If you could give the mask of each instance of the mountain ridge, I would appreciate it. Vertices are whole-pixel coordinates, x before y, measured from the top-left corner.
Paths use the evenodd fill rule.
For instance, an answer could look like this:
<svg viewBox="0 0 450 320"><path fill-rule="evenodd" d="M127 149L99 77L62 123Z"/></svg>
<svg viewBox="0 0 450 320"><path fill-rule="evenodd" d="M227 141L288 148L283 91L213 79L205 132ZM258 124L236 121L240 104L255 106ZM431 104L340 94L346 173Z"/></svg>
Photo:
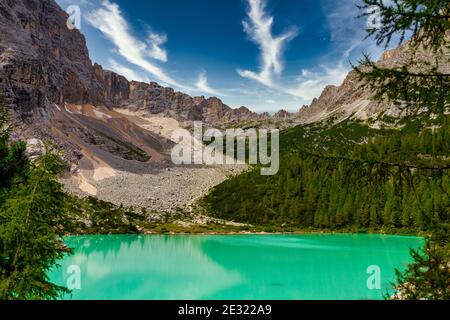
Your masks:
<svg viewBox="0 0 450 320"><path fill-rule="evenodd" d="M379 117L381 115L399 119L407 115L401 104L373 99L374 91L359 78L356 70L351 70L340 86L336 86L332 85L325 87L320 96L312 101L311 105L300 109L296 116L302 123L306 124L323 121L328 118L334 117L337 121L341 121L350 118L357 120L371 120L375 123L382 124ZM421 68L433 65L436 61L432 51L421 48L416 52L412 54L410 42L407 41L395 48L385 51L377 62L377 65L383 68L398 68L408 64L411 58L421 62L424 66L413 66L418 71L422 71ZM443 54L438 62L441 73L450 73L450 65ZM447 55L450 54L448 48L442 48Z"/></svg>
<svg viewBox="0 0 450 320"><path fill-rule="evenodd" d="M112 71L106 70L100 65L91 61L84 36L78 29L69 30L67 26L68 14L53 0L39 0L19 1L5 0L0 3L0 28L2 35L0 42L0 88L5 94L5 99L11 109L16 128L15 138L38 138L44 140L49 139L64 147L72 161L80 157L81 145L72 143L73 138L61 139L61 135L73 134L87 143L98 140L95 126L89 118L89 126L84 119L82 127L71 120L64 121L58 113L66 111L65 105L87 106L109 111L117 107L132 112L145 113L146 117L156 116L172 118L182 123L192 121L203 121L206 125L242 121L271 119L269 113L257 114L244 107L233 109L215 97L195 97L161 86L155 82L148 83L129 81L124 77ZM161 137L157 132L145 133L165 142L168 137ZM81 112L85 119L89 114ZM64 115L74 117L73 113Z"/></svg>
<svg viewBox="0 0 450 320"><path fill-rule="evenodd" d="M68 15L52 0L5 0L0 3L0 90L5 93L5 100L10 107L14 124L13 138L27 140L26 142L49 141L63 152L65 160L70 166L70 174L64 180L67 189L76 194L95 196L102 200L162 212L176 212L179 208L186 209L215 186L246 169L245 166L226 168L186 168L174 166L170 159L173 142L170 133L179 128L188 128L191 121L203 121L206 126L275 126L282 128L334 118L340 120L349 118L366 119L376 116L385 111L396 113L400 110L393 105L374 102L370 99L372 94L367 88L361 87L355 72L351 72L341 86L328 86L311 105L294 114L281 110L272 116L266 113L257 114L244 107L232 109L217 98L193 97L158 84L129 81L124 77L91 61L84 36L77 30L68 30L67 25ZM403 54L404 47L386 54L381 61L393 65Z"/></svg>

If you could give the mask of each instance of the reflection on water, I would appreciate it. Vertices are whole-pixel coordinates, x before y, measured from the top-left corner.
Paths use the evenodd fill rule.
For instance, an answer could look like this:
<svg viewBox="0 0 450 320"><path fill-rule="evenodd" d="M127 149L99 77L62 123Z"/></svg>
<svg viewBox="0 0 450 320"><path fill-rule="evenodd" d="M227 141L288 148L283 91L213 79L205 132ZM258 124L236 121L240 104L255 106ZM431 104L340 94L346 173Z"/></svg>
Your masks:
<svg viewBox="0 0 450 320"><path fill-rule="evenodd" d="M381 299L394 279L394 269L403 267L410 261L409 248L417 248L423 243L420 238L371 235L306 235L302 236L268 235L261 236L245 235L239 236L98 236L68 237L66 243L75 250L75 254L63 260L60 267L51 274L51 279L64 286L68 278L66 271L70 265L78 265L81 271L81 290L74 290L71 298L78 299L302 299ZM382 269L382 290L368 290L367 285L367 267L375 264Z"/></svg>

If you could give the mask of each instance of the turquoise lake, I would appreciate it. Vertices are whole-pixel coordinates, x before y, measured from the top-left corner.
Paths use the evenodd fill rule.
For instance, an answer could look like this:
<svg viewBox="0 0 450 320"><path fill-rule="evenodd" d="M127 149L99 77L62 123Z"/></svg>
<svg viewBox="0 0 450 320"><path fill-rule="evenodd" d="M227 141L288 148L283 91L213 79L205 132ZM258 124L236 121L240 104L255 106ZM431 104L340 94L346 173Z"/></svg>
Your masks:
<svg viewBox="0 0 450 320"><path fill-rule="evenodd" d="M395 279L395 268L403 269L410 261L409 248L420 248L424 243L422 238L378 235L259 235L213 236L124 236L78 236L66 238L66 243L74 250L74 254L60 262L60 267L50 274L51 280L61 285L76 284L80 286L66 299L123 299L140 300L167 299L171 300L186 299L251 299L293 299L297 300L310 299L382 299L387 292L392 292L391 284ZM368 288L368 279L373 274L367 272L370 266L380 267L381 289Z"/></svg>

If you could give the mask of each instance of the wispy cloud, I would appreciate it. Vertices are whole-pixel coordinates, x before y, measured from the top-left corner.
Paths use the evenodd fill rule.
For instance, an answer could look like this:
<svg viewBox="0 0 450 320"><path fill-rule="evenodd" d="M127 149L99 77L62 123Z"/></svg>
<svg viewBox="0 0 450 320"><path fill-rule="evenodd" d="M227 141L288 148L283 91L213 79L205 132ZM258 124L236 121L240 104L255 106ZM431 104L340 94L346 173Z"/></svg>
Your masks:
<svg viewBox="0 0 450 320"><path fill-rule="evenodd" d="M108 60L109 64L109 68L113 71L125 77L130 81L135 80L133 81L146 82L150 82L150 79L137 73L137 72L119 63L115 60L114 59L110 59Z"/></svg>
<svg viewBox="0 0 450 320"><path fill-rule="evenodd" d="M280 75L283 69L282 55L286 44L298 34L297 28L293 28L275 37L272 30L274 18L266 13L266 0L248 0L249 9L247 13L248 17L243 23L244 30L253 42L259 46L261 53L261 68L259 72L244 70L238 70L239 76L252 79L270 87L275 86L274 75Z"/></svg>
<svg viewBox="0 0 450 320"><path fill-rule="evenodd" d="M327 21L334 52L330 52L334 58L316 68L311 68L307 70L303 70L296 80L296 84L285 84L278 77L282 72L284 67L282 58L286 44L294 38L298 33L297 29L291 29L278 36L274 36L272 30L275 18L267 12L267 0L247 0L249 5L248 18L243 22L244 30L251 40L260 47L261 55L261 68L260 72L237 70L242 77L254 80L277 92L287 94L308 103L314 98L319 96L327 85L340 85L352 68L348 62L353 58L358 57L364 51L369 52L376 58L383 52L382 48L377 47L374 41L369 39L365 40L365 29L367 22L362 19L357 19L359 12L356 5L362 1L358 0L336 0L332 2L323 2L323 8L327 16Z"/></svg>
<svg viewBox="0 0 450 320"><path fill-rule="evenodd" d="M325 87L329 85L340 85L343 81L349 72L349 68L340 63L337 67L331 68L324 66L322 66L320 71L313 72L307 70L303 70L301 74L298 78L298 86L287 90L287 92L293 95L301 98L309 102L314 98L319 97Z"/></svg>
<svg viewBox="0 0 450 320"><path fill-rule="evenodd" d="M117 52L130 63L139 67L149 73L159 81L180 88L185 88L180 84L169 76L164 70L151 61L151 59L162 61L167 61L167 52L160 47L168 38L155 34L150 34L148 44L138 39L132 35L128 22L124 18L118 5L107 0L103 0L100 6L87 14L86 19L91 25L101 31L105 37L109 39L116 47Z"/></svg>
<svg viewBox="0 0 450 320"><path fill-rule="evenodd" d="M77 3L83 5L84 19L97 29L113 44L114 52L106 52L100 61L114 71L132 80L148 82L152 80L191 94L204 94L223 97L226 102L235 106L246 105L260 111L274 110L280 106L293 111L301 105L309 103L314 97L318 97L327 85L339 85L351 69L349 60L356 63L362 51L370 52L373 58L377 58L383 50L375 45L374 41L364 40L367 21L357 18L359 13L356 4L362 0L325 0L317 1L326 17L326 21L319 21L327 24L331 43L326 51L316 57L315 64L297 65L293 60L292 65L287 66L284 57L289 44L293 42L300 30L296 27L287 28L282 32L277 32L277 18L269 9L269 0L246 0L246 18L242 23L244 32L248 39L258 47L259 65L254 68L244 67L235 74L230 88L215 88L213 74L200 73L192 85L182 85L177 81L189 83L184 73L179 73L173 78L168 62L171 56L165 47L169 37L161 30L155 30L149 25L144 36L139 37L133 31L131 21L127 21L126 16L115 0L57 0L69 4ZM306 41L295 46L309 45ZM194 65L197 70L202 66ZM298 21L300 28L303 21ZM192 74L191 69L188 78Z"/></svg>
<svg viewBox="0 0 450 320"><path fill-rule="evenodd" d="M327 15L327 21L334 50L341 53L340 57L335 61L334 65L321 65L319 69L314 71L308 70L303 70L301 74L297 79L299 84L295 87L287 90L290 94L311 102L313 98L320 96L324 88L329 85L340 85L351 70L349 60L353 60L352 62L357 63L356 59L361 56L362 51L371 54L376 59L382 54L383 48L376 45L375 41L371 39L366 39L366 33L365 28L370 21L375 17L370 17L366 20L362 19L357 19L360 13L357 4L362 2L359 0L335 0L332 4L327 2L324 8ZM385 3L389 3L389 0L385 0Z"/></svg>
<svg viewBox="0 0 450 320"><path fill-rule="evenodd" d="M350 60L355 63L357 63L356 59L360 56L363 51L370 53L376 58L381 55L383 49L377 46L374 40L366 39L366 33L365 28L368 22L363 19L357 19L360 14L357 4L362 0L336 0L332 2L324 2L324 10L326 14L328 27L329 27L333 53L338 53L338 58L332 59L333 63L329 63L313 70L303 70L297 79L298 85L293 88L287 89L288 93L301 98L309 102L314 98L320 96L324 88L329 85L340 85L351 70ZM368 18L373 20L373 17Z"/></svg>
<svg viewBox="0 0 450 320"><path fill-rule="evenodd" d="M282 57L286 44L296 36L298 32L297 28L292 28L280 35L274 36L272 30L274 21L274 17L267 14L267 5L266 0L248 0L249 8L247 20L243 22L244 26L244 31L250 36L251 40L259 46L261 51L261 69L259 73L239 70L239 74L243 77L255 80L267 87L281 93L287 94L296 98L299 98L306 103L319 96L323 90L325 86L332 84L337 85L343 81L349 70L344 65L341 60L336 67L321 66L318 71L303 70L301 74L297 79L297 84L283 85L276 76L279 76L282 72L284 67ZM264 102L270 104L274 104L273 99L269 99Z"/></svg>
<svg viewBox="0 0 450 320"><path fill-rule="evenodd" d="M160 46L164 44L167 42L167 36L166 34L162 34L154 33L150 32L148 36L150 43L150 47L148 53L149 57L159 60L163 62L167 62L168 58L167 51Z"/></svg>
<svg viewBox="0 0 450 320"><path fill-rule="evenodd" d="M379 58L385 48L377 46L375 41L372 39L366 39L366 26L375 18L372 16L365 19L358 18L361 13L356 5L363 3L361 0L334 0L332 3L326 2L323 8L327 16L327 22L330 32L331 40L334 46L334 49L343 52L346 59L359 57L364 50L375 58ZM384 0L385 4L389 4L391 0Z"/></svg>
<svg viewBox="0 0 450 320"><path fill-rule="evenodd" d="M203 72L199 74L198 80L196 84L196 86L201 92L216 96L226 96L225 94L218 90L213 88L209 85L207 77L206 72Z"/></svg>

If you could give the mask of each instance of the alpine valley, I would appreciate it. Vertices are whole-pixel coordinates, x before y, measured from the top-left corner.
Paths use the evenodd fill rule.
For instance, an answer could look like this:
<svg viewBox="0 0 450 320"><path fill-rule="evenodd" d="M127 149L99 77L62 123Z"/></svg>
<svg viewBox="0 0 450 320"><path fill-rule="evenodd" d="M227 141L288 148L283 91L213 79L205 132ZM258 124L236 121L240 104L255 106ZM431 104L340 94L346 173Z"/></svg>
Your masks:
<svg viewBox="0 0 450 320"><path fill-rule="evenodd" d="M149 298L143 287L117 292L94 282L113 265L121 262L127 271L131 260L143 268L154 268L162 281L169 276L184 274L172 269L189 260L196 265L185 278L197 279L199 271L210 280L191 284L192 295L185 294L186 299L211 298L287 298L338 298L344 295L337 287L321 296L315 285L296 277L297 272L287 261L292 258L302 265L320 260L323 274L328 274L327 261L318 259L310 250L320 250L324 257L335 248L343 256L336 256L336 268L346 275L350 261L346 248L357 242L358 246L353 248L356 274L362 270L364 280L369 259L363 252L367 247L382 248L375 253L390 275L382 284L385 290L393 280L395 267L406 268L408 248L416 249L423 244L422 239L363 235L298 236L299 233L367 233L424 236L442 233L445 261L448 257L448 225L450 217L450 128L448 87L450 70L449 32L444 35L439 51L427 46L434 38L427 39L418 47L411 39L386 52L372 65L365 63L349 72L342 84L326 86L321 95L294 112L257 113L243 106L234 110L217 97L193 96L156 83L132 81L91 61L84 36L77 28L67 28L68 14L53 0L0 0L0 91L11 122L8 143L26 142L27 169L48 153L55 154L62 159L63 171L51 187L38 183L34 188L8 193L26 180L20 175L0 183L0 208L20 202L18 196L40 192L57 194L60 202L52 202L50 206L69 214L62 223L52 219L52 230L65 236L82 258L95 260L94 247L105 252L96 277L90 274L91 290L80 293L80 298ZM171 151L175 144L172 135L178 128L193 132L194 122L202 122L205 128L245 128L280 129L280 171L274 176L260 175L260 165L175 165L171 160ZM410 110L404 100L412 95L416 98L435 91L426 86L429 82L411 81L405 74L412 55L420 62L411 69L419 74L434 64L441 85L429 104ZM370 67L374 70L396 70L404 83L414 82L414 91L394 100L388 91L404 92L388 81L378 88L368 85L363 75ZM310 286L309 296L293 287L286 292L282 278L269 279L261 268L274 262L294 284ZM15 148L3 153L0 145L0 166L14 167ZM172 290L158 292L153 298L178 298L175 282L167 285ZM381 290L373 295L364 288L348 298L382 298ZM187 305L179 312L211 314L209 309L196 309ZM204 234L198 238L178 236L163 239L159 234ZM166 264L152 264L168 252L173 252ZM74 263L61 255L54 258L67 266ZM101 235L112 235L111 247L107 247ZM143 276L135 281L146 282L144 274L135 270L129 273ZM448 261L439 264L448 278ZM262 256L258 273L252 273L253 268ZM235 262L232 247L242 253ZM65 283L58 272L50 278ZM110 256L111 251L124 253L120 258ZM255 290L245 279L261 285ZM134 235L157 234L151 239ZM228 240L216 234L234 234ZM388 253L383 245L391 245L394 251ZM259 241L269 250L260 252ZM0 214L0 224L10 221ZM380 80L381 71L370 79ZM395 297L409 290L406 285ZM253 234L270 234L260 239ZM447 231L433 233L438 227ZM42 176L46 177L49 171L43 169ZM120 295L131 291L137 295ZM17 212L33 212L21 208Z"/></svg>

